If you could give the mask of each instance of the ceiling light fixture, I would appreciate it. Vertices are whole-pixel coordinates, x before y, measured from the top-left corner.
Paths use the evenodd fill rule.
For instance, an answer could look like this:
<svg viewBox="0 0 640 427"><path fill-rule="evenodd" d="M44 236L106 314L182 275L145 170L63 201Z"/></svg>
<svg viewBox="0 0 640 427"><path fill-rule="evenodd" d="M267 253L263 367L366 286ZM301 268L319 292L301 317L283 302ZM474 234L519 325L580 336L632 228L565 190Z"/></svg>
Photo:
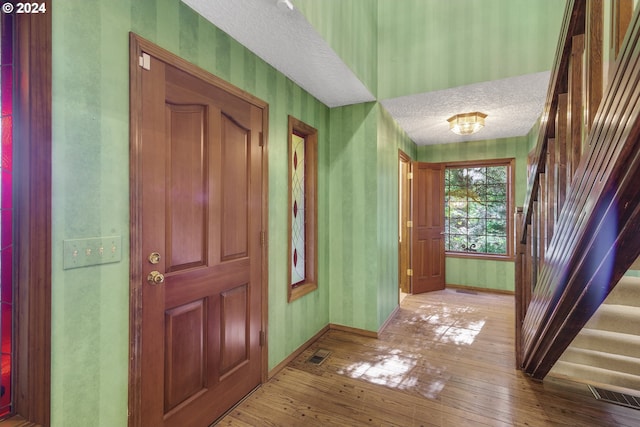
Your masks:
<svg viewBox="0 0 640 427"><path fill-rule="evenodd" d="M459 135L469 135L477 132L483 128L485 123L486 114L479 112L474 112L470 113L458 114L447 119L450 125L450 130Z"/></svg>
<svg viewBox="0 0 640 427"><path fill-rule="evenodd" d="M292 11L294 7L290 0L278 0L277 3L277 7L281 9L282 10L288 11Z"/></svg>

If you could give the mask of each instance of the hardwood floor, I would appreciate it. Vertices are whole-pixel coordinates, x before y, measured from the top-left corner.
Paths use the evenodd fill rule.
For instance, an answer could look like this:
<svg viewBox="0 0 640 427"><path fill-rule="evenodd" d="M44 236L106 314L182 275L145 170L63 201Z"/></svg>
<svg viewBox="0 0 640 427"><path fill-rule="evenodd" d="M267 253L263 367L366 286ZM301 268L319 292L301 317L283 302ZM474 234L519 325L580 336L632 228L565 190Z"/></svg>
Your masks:
<svg viewBox="0 0 640 427"><path fill-rule="evenodd" d="M640 426L640 411L596 401L585 387L556 381L534 382L514 368L514 296L484 293L474 294L449 290L406 297L394 318L377 340L331 329L285 368L247 398L217 424L223 426L528 426ZM307 360L320 348L332 352L321 365L314 365Z"/></svg>

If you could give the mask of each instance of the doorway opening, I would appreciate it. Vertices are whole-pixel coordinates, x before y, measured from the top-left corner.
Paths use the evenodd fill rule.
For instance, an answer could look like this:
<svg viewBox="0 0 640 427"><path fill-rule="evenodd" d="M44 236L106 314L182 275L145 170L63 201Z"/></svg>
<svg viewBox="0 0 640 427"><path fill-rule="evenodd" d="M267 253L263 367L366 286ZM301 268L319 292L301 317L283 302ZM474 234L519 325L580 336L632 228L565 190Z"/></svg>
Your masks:
<svg viewBox="0 0 640 427"><path fill-rule="evenodd" d="M411 291L411 241L410 237L411 227L411 159L407 154L399 150L398 162L399 180L398 178L399 186L398 192L399 198L398 226L399 258L398 268L399 298L399 304Z"/></svg>

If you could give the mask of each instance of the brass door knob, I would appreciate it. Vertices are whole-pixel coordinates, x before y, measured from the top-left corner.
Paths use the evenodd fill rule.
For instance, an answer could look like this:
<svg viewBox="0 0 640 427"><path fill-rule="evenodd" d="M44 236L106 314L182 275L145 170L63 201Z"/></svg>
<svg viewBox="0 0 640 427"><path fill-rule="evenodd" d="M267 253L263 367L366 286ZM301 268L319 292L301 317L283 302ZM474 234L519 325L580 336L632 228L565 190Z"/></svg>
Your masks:
<svg viewBox="0 0 640 427"><path fill-rule="evenodd" d="M159 263L161 258L160 254L157 252L152 252L148 257L149 262L154 265Z"/></svg>
<svg viewBox="0 0 640 427"><path fill-rule="evenodd" d="M163 283L164 281L164 275L161 273L157 271L153 271L151 272L150 272L147 278L148 283L152 285L159 285Z"/></svg>

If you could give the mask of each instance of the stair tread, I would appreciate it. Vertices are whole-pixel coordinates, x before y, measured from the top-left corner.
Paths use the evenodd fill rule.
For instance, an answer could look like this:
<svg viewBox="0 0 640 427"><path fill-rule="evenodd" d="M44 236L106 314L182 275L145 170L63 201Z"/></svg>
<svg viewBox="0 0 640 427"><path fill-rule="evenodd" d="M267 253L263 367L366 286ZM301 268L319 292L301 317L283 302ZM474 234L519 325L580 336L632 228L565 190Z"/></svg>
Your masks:
<svg viewBox="0 0 640 427"><path fill-rule="evenodd" d="M631 306L616 304L602 304L585 326L585 328L606 330L616 332L620 332L628 334L636 334L640 332L640 307Z"/></svg>
<svg viewBox="0 0 640 427"><path fill-rule="evenodd" d="M640 336L636 335L625 334L618 332L605 331L596 329L582 329L565 352L573 348L590 350L603 352L640 359Z"/></svg>
<svg viewBox="0 0 640 427"><path fill-rule="evenodd" d="M610 313L624 315L632 317L636 317L636 316L640 317L640 310L638 307L629 305L621 304L609 304L603 303L596 312Z"/></svg>
<svg viewBox="0 0 640 427"><path fill-rule="evenodd" d="M569 348L573 347L612 353L630 357L640 357L640 336L617 332L586 328L579 332Z"/></svg>
<svg viewBox="0 0 640 427"><path fill-rule="evenodd" d="M560 358L549 373L552 377L569 379L595 385L608 385L620 388L640 391L640 277L624 276L601 305Z"/></svg>
<svg viewBox="0 0 640 427"><path fill-rule="evenodd" d="M602 368L569 362L562 361L558 361L549 373L550 377L563 378L576 380L590 384L598 384L615 386L631 390L640 390L640 376Z"/></svg>
<svg viewBox="0 0 640 427"><path fill-rule="evenodd" d="M632 356L623 355L610 352L574 347L570 347L565 351L560 360L566 362L587 365L604 369L616 371L640 376L640 358Z"/></svg>
<svg viewBox="0 0 640 427"><path fill-rule="evenodd" d="M623 276L610 293L605 300L603 304L615 304L640 307L640 277L627 276Z"/></svg>

